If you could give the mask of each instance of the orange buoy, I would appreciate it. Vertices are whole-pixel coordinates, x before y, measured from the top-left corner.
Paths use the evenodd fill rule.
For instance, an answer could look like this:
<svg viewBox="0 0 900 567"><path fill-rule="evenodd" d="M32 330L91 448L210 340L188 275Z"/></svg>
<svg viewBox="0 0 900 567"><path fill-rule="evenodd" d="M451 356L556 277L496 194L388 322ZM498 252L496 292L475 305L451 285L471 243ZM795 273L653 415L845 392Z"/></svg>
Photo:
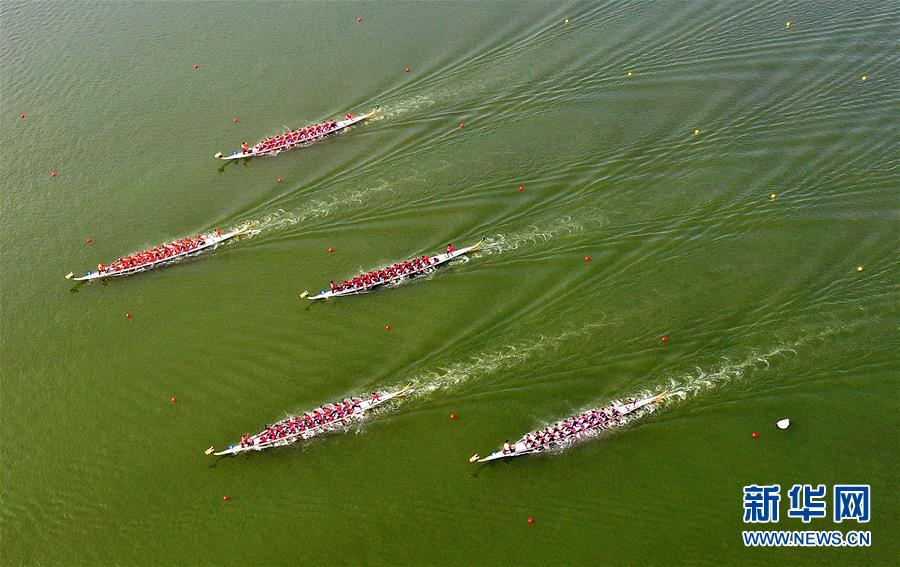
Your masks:
<svg viewBox="0 0 900 567"><path fill-rule="evenodd" d="M278 183L282 183L283 179L282 178L278 178L277 181Z"/></svg>
<svg viewBox="0 0 900 567"><path fill-rule="evenodd" d="M171 401L172 404L174 404L178 401L177 400L176 396L172 396L170 401Z"/></svg>
<svg viewBox="0 0 900 567"><path fill-rule="evenodd" d="M752 438L754 438L754 439L758 438L758 434L757 432L753 432L752 434Z"/></svg>
<svg viewBox="0 0 900 567"><path fill-rule="evenodd" d="M194 66L193 66L195 70L199 69L199 64L194 64Z"/></svg>
<svg viewBox="0 0 900 567"><path fill-rule="evenodd" d="M589 256L585 256L584 259L585 262L589 262L591 261L591 257Z"/></svg>
<svg viewBox="0 0 900 567"><path fill-rule="evenodd" d="M457 418L457 414L455 413L451 413L450 415L450 419L452 420L456 420Z"/></svg>
<svg viewBox="0 0 900 567"><path fill-rule="evenodd" d="M86 238L85 241L87 244L92 244L92 242L93 242L91 238Z"/></svg>
<svg viewBox="0 0 900 567"><path fill-rule="evenodd" d="M224 495L222 499L226 502L229 501L229 496L225 495Z"/></svg>
<svg viewBox="0 0 900 567"><path fill-rule="evenodd" d="M333 253L335 249L333 247L329 247L326 252Z"/></svg>
<svg viewBox="0 0 900 567"><path fill-rule="evenodd" d="M410 71L410 67L406 67L405 70L406 73L409 73Z"/></svg>
<svg viewBox="0 0 900 567"><path fill-rule="evenodd" d="M520 185L519 187L518 185L518 190L520 191L524 191L525 189L524 185Z"/></svg>
<svg viewBox="0 0 900 567"><path fill-rule="evenodd" d="M125 314L125 318L130 319L132 318L132 313L130 312L126 312Z"/></svg>
<svg viewBox="0 0 900 567"><path fill-rule="evenodd" d="M239 121L240 120L236 117L233 118L233 123L238 123Z"/></svg>
<svg viewBox="0 0 900 567"><path fill-rule="evenodd" d="M56 171L52 171L51 173L51 177L55 177L57 176L57 172Z"/></svg>
<svg viewBox="0 0 900 567"><path fill-rule="evenodd" d="M533 517L529 517L527 520L527 522L529 525L533 525L535 523L535 519Z"/></svg>
<svg viewBox="0 0 900 567"><path fill-rule="evenodd" d="M385 328L385 330L390 331L392 329L391 325L386 325Z"/></svg>

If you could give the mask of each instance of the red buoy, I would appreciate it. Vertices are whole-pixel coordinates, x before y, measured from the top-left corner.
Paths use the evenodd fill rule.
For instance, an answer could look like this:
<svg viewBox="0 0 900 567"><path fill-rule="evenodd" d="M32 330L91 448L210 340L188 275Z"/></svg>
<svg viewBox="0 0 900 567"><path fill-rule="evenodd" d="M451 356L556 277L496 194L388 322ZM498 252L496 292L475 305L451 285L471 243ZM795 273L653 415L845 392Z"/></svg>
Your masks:
<svg viewBox="0 0 900 567"><path fill-rule="evenodd" d="M19 118L22 119L28 118L27 117L27 115L23 113L21 114L19 114Z"/></svg>
<svg viewBox="0 0 900 567"><path fill-rule="evenodd" d="M199 64L194 64L194 66L193 66L195 70L199 69Z"/></svg>
<svg viewBox="0 0 900 567"><path fill-rule="evenodd" d="M535 523L535 519L533 517L529 517L527 520L527 522L529 525L533 525Z"/></svg>
<svg viewBox="0 0 900 567"><path fill-rule="evenodd" d="M278 183L282 183L283 179L282 178L278 178L277 181Z"/></svg>
<svg viewBox="0 0 900 567"><path fill-rule="evenodd" d="M668 342L668 337L666 336L662 336L661 339L662 342Z"/></svg>
<svg viewBox="0 0 900 567"><path fill-rule="evenodd" d="M363 22L363 18L362 17L358 17L357 19L357 23L361 23Z"/></svg>
<svg viewBox="0 0 900 567"><path fill-rule="evenodd" d="M405 70L406 73L409 73L410 71L410 67L406 67Z"/></svg>
<svg viewBox="0 0 900 567"><path fill-rule="evenodd" d="M233 118L233 123L238 123L239 121L240 120L236 117Z"/></svg>
<svg viewBox="0 0 900 567"><path fill-rule="evenodd" d="M450 419L455 420L457 419L457 414L455 413L451 413L450 415Z"/></svg>
<svg viewBox="0 0 900 567"><path fill-rule="evenodd" d="M177 400L176 396L172 396L170 401L171 401L172 404L174 404L178 401Z"/></svg>
<svg viewBox="0 0 900 567"><path fill-rule="evenodd" d="M222 499L226 502L229 501L229 496L225 495L224 495Z"/></svg>
<svg viewBox="0 0 900 567"><path fill-rule="evenodd" d="M585 256L584 259L585 262L589 262L591 261L591 257L589 256Z"/></svg>
<svg viewBox="0 0 900 567"><path fill-rule="evenodd" d="M56 171L52 171L51 173L51 177L55 177L57 176L57 172Z"/></svg>
<svg viewBox="0 0 900 567"><path fill-rule="evenodd" d="M330 247L326 250L330 253L333 253L335 249L332 247Z"/></svg>
<svg viewBox="0 0 900 567"><path fill-rule="evenodd" d="M86 238L85 241L87 244L92 244L92 242L93 242L91 238Z"/></svg>
<svg viewBox="0 0 900 567"><path fill-rule="evenodd" d="M460 128L464 128L465 127L464 123L461 122L460 124Z"/></svg>
<svg viewBox="0 0 900 567"><path fill-rule="evenodd" d="M516 188L520 191L524 191L525 189L524 185L521 185Z"/></svg>
<svg viewBox="0 0 900 567"><path fill-rule="evenodd" d="M385 326L385 330L391 331L390 330L392 329L391 325L387 325Z"/></svg>
<svg viewBox="0 0 900 567"><path fill-rule="evenodd" d="M754 438L754 439L758 438L758 434L757 432L753 432L752 434L752 438Z"/></svg>
<svg viewBox="0 0 900 567"><path fill-rule="evenodd" d="M130 312L126 312L125 314L125 318L130 319L132 318L132 313Z"/></svg>

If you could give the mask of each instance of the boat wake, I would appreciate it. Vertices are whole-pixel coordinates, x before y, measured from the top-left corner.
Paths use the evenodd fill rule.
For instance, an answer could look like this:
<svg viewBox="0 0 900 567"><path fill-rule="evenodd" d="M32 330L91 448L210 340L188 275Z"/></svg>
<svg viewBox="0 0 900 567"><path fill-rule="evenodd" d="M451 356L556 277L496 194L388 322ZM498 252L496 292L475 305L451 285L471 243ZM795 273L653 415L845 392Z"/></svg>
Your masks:
<svg viewBox="0 0 900 567"><path fill-rule="evenodd" d="M384 191L391 191L389 183L382 183L376 186L354 190L326 199L313 200L302 209L292 212L282 209L255 219L241 220L235 226L250 225L249 234L254 235L270 232L287 230L301 223L323 219L343 210L356 209L365 204L373 196Z"/></svg>
<svg viewBox="0 0 900 567"><path fill-rule="evenodd" d="M741 359L736 361L728 358L723 358L717 367L710 369L696 368L694 372L670 380L662 386L669 388L668 397L683 400L697 396L707 391L715 389L724 385L742 380L758 369L768 369L775 360L785 358L791 355L797 355L797 349L805 344L814 340L822 340L835 333L834 329L829 328L819 333L780 344L764 352L754 350Z"/></svg>
<svg viewBox="0 0 900 567"><path fill-rule="evenodd" d="M489 254L509 252L526 245L546 242L561 235L570 235L584 232L584 226L568 216L560 217L545 227L532 226L525 230L506 234L497 234L486 238L482 253Z"/></svg>
<svg viewBox="0 0 900 567"><path fill-rule="evenodd" d="M531 358L541 353L556 349L572 337L588 337L594 329L608 325L604 313L599 321L588 323L577 329L570 329L553 336L540 335L533 339L506 345L498 349L474 355L465 361L452 364L412 379L413 388L407 398L425 397L436 391L457 389L475 380L482 380L500 371L518 366L526 362Z"/></svg>

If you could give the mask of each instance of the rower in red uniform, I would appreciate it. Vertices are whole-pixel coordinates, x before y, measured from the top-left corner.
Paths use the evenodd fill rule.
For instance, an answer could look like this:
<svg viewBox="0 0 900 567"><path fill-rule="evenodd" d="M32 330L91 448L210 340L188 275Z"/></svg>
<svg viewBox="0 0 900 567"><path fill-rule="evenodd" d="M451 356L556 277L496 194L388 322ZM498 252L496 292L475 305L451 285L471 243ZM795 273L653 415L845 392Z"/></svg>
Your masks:
<svg viewBox="0 0 900 567"><path fill-rule="evenodd" d="M372 403L373 402L377 402L380 398L380 396L376 393L378 392L373 392L371 396Z"/></svg>
<svg viewBox="0 0 900 567"><path fill-rule="evenodd" d="M331 292L336 292L338 289L337 285L335 284L333 280L329 282L331 283L330 284Z"/></svg>
<svg viewBox="0 0 900 567"><path fill-rule="evenodd" d="M447 252L448 254L452 254L455 250L451 242L447 246Z"/></svg>
<svg viewBox="0 0 900 567"><path fill-rule="evenodd" d="M352 118L352 114L349 113L345 115L345 117L347 120L351 120Z"/></svg>
<svg viewBox="0 0 900 567"><path fill-rule="evenodd" d="M251 149L250 148L246 143L247 142L243 142L242 141L241 146L242 153L251 153Z"/></svg>

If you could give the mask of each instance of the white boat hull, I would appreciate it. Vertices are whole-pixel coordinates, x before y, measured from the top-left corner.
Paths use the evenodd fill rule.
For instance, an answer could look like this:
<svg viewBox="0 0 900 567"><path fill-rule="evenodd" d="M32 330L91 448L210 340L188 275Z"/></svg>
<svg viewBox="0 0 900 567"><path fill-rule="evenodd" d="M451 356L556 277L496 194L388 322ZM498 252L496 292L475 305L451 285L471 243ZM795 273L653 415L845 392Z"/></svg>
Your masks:
<svg viewBox="0 0 900 567"><path fill-rule="evenodd" d="M428 266L412 272L395 276L391 278L366 287L343 290L334 292L330 291L321 290L318 295L305 298L311 300L320 300L338 297L357 295L371 292L378 288L392 284L400 283L403 280L408 279L428 273L434 269L455 259L482 248L482 241L474 245L456 250L451 253L445 253L433 256L430 256L432 263Z"/></svg>
<svg viewBox="0 0 900 567"><path fill-rule="evenodd" d="M523 438L515 443L512 451L497 451L485 457L476 459L472 462L483 463L506 458L510 458L550 451L561 446L567 445L574 440L596 433L600 429L596 428L595 429L587 430L566 438L561 444L555 444L548 448L528 448ZM633 413L641 408L653 403L665 397L665 393L629 403L622 404L615 406L620 415L624 416Z"/></svg>
<svg viewBox="0 0 900 567"><path fill-rule="evenodd" d="M309 145L318 141L327 136L331 135L369 118L376 112L377 108L372 112L349 119L338 121L335 128L317 136L300 141L264 151L254 151L252 148L250 152L235 152L231 155L227 156L220 156L216 159L226 160L224 161L256 157L273 157L284 151Z"/></svg>
<svg viewBox="0 0 900 567"><path fill-rule="evenodd" d="M223 242L247 232L246 227L235 231L224 233L218 236L214 234L204 235L205 244L192 249L162 259L117 271L91 272L87 272L84 276L71 278L76 281L85 281L130 275L141 272L164 266L183 258L199 254L208 250L213 249Z"/></svg>
<svg viewBox="0 0 900 567"><path fill-rule="evenodd" d="M243 447L239 444L230 446L225 450L208 453L214 456L224 456L253 451L261 451L269 448L287 446L299 441L304 441L357 420L365 413L389 401L397 398L409 392L411 386L407 386L395 392L385 394L376 400L369 399L360 402L360 407L351 414L343 418L312 427L296 434L289 434L284 437L258 444L259 437L267 433L267 429L260 432L250 438L251 443Z"/></svg>

